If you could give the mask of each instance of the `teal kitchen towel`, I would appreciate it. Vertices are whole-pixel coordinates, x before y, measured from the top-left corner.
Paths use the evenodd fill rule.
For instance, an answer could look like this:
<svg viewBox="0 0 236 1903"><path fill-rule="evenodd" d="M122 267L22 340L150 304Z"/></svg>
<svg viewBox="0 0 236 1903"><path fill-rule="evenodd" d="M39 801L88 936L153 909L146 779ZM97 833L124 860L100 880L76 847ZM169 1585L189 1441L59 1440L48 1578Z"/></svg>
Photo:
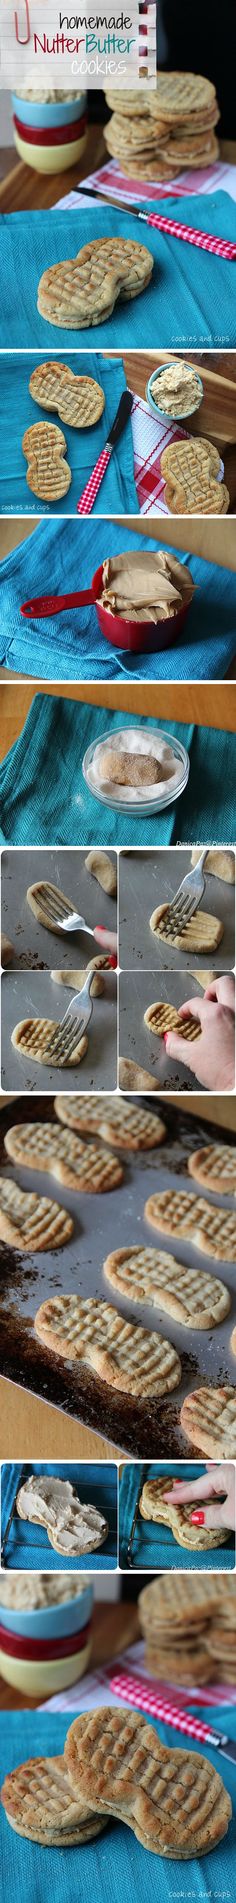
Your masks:
<svg viewBox="0 0 236 1903"><path fill-rule="evenodd" d="M105 406L102 415L96 425L82 429L69 426L62 421L55 410L46 411L29 393L29 381L33 371L40 365L40 353L34 358L25 352L4 353L0 358L0 514L63 516L75 514L79 498L105 444L122 394L127 386L122 361L107 359L95 351L78 355L73 351L67 354L67 366L76 376L93 378L104 392ZM22 449L22 442L25 432L31 427L42 421L53 423L62 428L67 446L67 461L72 473L71 485L66 495L53 503L41 502L28 487L26 479L28 464ZM132 426L129 418L122 436L111 458L97 499L95 513L135 514L139 510L134 475ZM55 352L54 341L55 333L52 333L52 349L44 352L43 362L61 360L57 332Z"/></svg>
<svg viewBox="0 0 236 1903"><path fill-rule="evenodd" d="M2 214L0 225L0 277L1 285L0 344L3 348L52 350L55 341L63 349L73 344L78 349L93 347L126 349L155 348L165 344L165 348L236 346L235 265L181 240L168 236L140 222L137 216L98 202L95 209L88 201L88 207ZM93 325L74 331L49 324L37 310L38 285L43 272L60 261L73 258L88 241L116 236L144 244L155 262L152 277L145 291L136 298L116 304L110 318L97 326L95 341ZM168 215L191 227L236 241L236 206L228 194L220 191L214 196L196 196L168 199ZM148 209L167 213L166 201L161 199L153 206L151 200Z"/></svg>
<svg viewBox="0 0 236 1903"><path fill-rule="evenodd" d="M121 1474L119 1492L119 1563L126 1570L127 1566L137 1569L163 1570L167 1572L175 1570L184 1571L211 1571L234 1568L235 1536L228 1531L225 1544L202 1550L188 1549L178 1544L170 1527L150 1520L143 1519L138 1507L144 1482L166 1478L166 1489L171 1489L172 1479L182 1479L187 1483L198 1479L206 1470L204 1463L172 1462L160 1462L141 1465L127 1463Z"/></svg>
<svg viewBox="0 0 236 1903"><path fill-rule="evenodd" d="M76 521L42 521L29 537L12 550L1 564L0 573L1 622L0 627L0 661L7 669L45 680L116 680L120 677L155 680L204 680L225 678L236 651L236 576L232 571L192 555L180 553L180 565L189 564L195 591L182 632L175 644L158 652L131 653L112 647L100 630L95 606L71 608L53 617L25 619L20 612L22 602L38 596L40 592L62 594L90 587L93 575L108 555L112 556L129 551L150 553L158 550L158 540L150 535L139 534L120 522L81 518Z"/></svg>
<svg viewBox="0 0 236 1903"><path fill-rule="evenodd" d="M149 1903L176 1903L176 1899L191 1898L191 1903L210 1903L210 1899L231 1899L234 1893L235 1855L235 1810L236 1766L207 1745L205 1755L221 1776L232 1800L233 1814L226 1836L213 1851L200 1859L192 1858L183 1864L175 1859L165 1859L144 1849L130 1828L109 1819L104 1834L83 1846L64 1849L47 1848L19 1836L9 1825L2 1809L1 1818L3 1898L22 1897L33 1903L44 1903L52 1888L55 1903L84 1903L85 1896L94 1899L94 1903L106 1903L106 1898L112 1896L112 1903ZM75 1714L52 1713L46 1710L0 1712L0 1761L1 1781L15 1766L31 1757L62 1754L69 1724ZM235 1711L230 1707L221 1708L206 1706L203 1710L203 1719L235 1740ZM175 1746L190 1751L199 1749L193 1741L159 1721L155 1728L163 1743L171 1749Z"/></svg>
<svg viewBox="0 0 236 1903"><path fill-rule="evenodd" d="M39 694L34 697L23 731L0 766L0 842L13 844L88 845L96 843L115 845L166 845L174 842L229 844L235 842L235 803L236 747L235 735L218 730L171 722L169 728L170 735L176 735L190 755L190 778L184 794L174 804L159 815L145 818L126 816L102 805L91 793L83 778L82 760L88 746L118 728L130 726L130 714L108 710L58 696ZM147 729L157 727L163 729L163 722L135 716L135 725Z"/></svg>
<svg viewBox="0 0 236 1903"><path fill-rule="evenodd" d="M2 1565L7 1569L60 1571L67 1570L74 1572L109 1571L115 1568L117 1563L117 1467L109 1462L68 1463L39 1461L29 1463L3 1463L1 1470L1 1515ZM55 1476L63 1481L70 1480L82 1504L91 1504L103 1514L108 1524L108 1532L104 1545L74 1560L68 1553L65 1557L55 1551L48 1538L46 1529L21 1518L16 1511L16 1497L23 1483L30 1476Z"/></svg>

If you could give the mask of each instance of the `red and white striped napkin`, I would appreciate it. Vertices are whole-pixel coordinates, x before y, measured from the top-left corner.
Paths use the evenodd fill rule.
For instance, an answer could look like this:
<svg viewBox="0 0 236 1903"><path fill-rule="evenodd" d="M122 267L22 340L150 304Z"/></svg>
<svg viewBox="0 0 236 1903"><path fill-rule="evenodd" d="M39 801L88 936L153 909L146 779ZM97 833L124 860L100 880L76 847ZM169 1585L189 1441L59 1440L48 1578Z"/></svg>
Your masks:
<svg viewBox="0 0 236 1903"><path fill-rule="evenodd" d="M117 161L108 158L103 165L85 178L77 192L72 191L59 201L59 207L75 208L88 202L83 194L83 184L90 187L96 186L104 196L112 194L114 200L122 198L127 207L131 204L150 203L155 204L155 200L188 196L192 193L210 195L221 188L236 202L236 166L217 161L205 169L184 171L168 181L159 180L151 181L133 179L123 174ZM94 197L94 204L98 201Z"/></svg>
<svg viewBox="0 0 236 1903"><path fill-rule="evenodd" d="M164 497L164 479L161 474L160 461L161 452L175 440L189 436L191 432L191 420L189 430L185 430L179 425L169 421L163 422L151 412L146 401L134 394L131 416L134 460L134 474L137 491L140 514L145 517L162 516L171 516ZM221 460L218 481L222 480L224 475L224 465Z"/></svg>

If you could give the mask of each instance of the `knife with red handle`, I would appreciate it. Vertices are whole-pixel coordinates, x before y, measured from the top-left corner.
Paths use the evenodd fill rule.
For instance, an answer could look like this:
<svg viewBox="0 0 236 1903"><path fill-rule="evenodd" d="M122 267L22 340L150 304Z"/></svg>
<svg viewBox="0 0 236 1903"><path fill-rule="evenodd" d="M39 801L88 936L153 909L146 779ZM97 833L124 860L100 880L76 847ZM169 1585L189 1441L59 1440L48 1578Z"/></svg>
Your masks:
<svg viewBox="0 0 236 1903"><path fill-rule="evenodd" d="M227 1738L227 1734L214 1730L200 1719L174 1705L156 1691L150 1680L118 1670L109 1681L109 1685L112 1692L126 1702L153 1717L159 1718L201 1743L206 1743L217 1749L231 1761L236 1763L236 1741Z"/></svg>
<svg viewBox="0 0 236 1903"><path fill-rule="evenodd" d="M164 214L144 212L137 206L127 205L125 200L120 199L119 205L112 202L112 186L111 189L111 196L105 195L106 202L111 203L114 214L120 209L126 209L129 214L144 222L149 226L176 238L180 239L206 251L220 257L224 260L232 261L236 259L236 243L219 236L215 236L193 227L179 220L171 218ZM83 190L83 195L92 197L96 196L102 198L102 193L96 186L92 188L83 184L78 190Z"/></svg>
<svg viewBox="0 0 236 1903"><path fill-rule="evenodd" d="M77 512L83 515L91 513L96 497L110 460L113 450L124 431L128 418L131 413L133 401L133 394L127 388L122 394L113 424L109 433L109 437L99 457L92 473L77 504Z"/></svg>

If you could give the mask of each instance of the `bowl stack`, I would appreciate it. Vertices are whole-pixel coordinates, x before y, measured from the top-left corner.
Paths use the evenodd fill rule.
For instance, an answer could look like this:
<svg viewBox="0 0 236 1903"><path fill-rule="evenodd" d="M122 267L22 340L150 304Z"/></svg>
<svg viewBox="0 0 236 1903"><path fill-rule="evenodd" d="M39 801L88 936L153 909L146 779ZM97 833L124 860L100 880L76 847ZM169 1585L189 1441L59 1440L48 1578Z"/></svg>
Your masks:
<svg viewBox="0 0 236 1903"><path fill-rule="evenodd" d="M200 1575L170 1578L164 1577L154 1580L139 1595L139 1613L141 1628L146 1644L145 1660L149 1670L159 1679L188 1687L210 1683L236 1684L236 1584L234 1575L228 1578L221 1574L203 1579Z"/></svg>
<svg viewBox="0 0 236 1903"><path fill-rule="evenodd" d="M86 147L87 131L87 93L64 95L54 93L52 97L48 94L43 93L39 96L32 93L28 96L13 93L12 98L14 135L15 144L21 160L41 173L50 174L66 170L80 159Z"/></svg>
<svg viewBox="0 0 236 1903"><path fill-rule="evenodd" d="M143 180L167 180L173 178L185 169L202 169L215 162L219 155L219 148L215 133L215 127L219 118L219 109L214 85L208 80L199 75L177 72L157 73L156 89L150 92L145 88L141 94L106 91L106 100L113 113L104 131L108 151L118 162L122 173Z"/></svg>
<svg viewBox="0 0 236 1903"><path fill-rule="evenodd" d="M30 1696L45 1696L71 1685L86 1671L90 1656L93 1597L93 1590L89 1579L65 1581L65 1577L56 1575L50 1579L51 1593L51 1602L23 1610L19 1606L9 1607L2 1598L0 1602L0 1671L5 1679L18 1690ZM65 1595L57 1602L58 1578L63 1580Z"/></svg>

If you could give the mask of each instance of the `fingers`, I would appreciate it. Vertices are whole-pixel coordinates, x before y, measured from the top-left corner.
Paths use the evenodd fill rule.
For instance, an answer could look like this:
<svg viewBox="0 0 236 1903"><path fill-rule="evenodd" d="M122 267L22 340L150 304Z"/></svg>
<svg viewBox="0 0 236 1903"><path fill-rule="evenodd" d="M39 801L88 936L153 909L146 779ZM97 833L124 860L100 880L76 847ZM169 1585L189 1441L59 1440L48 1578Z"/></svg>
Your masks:
<svg viewBox="0 0 236 1903"><path fill-rule="evenodd" d="M212 1494L212 1481L210 1475L204 1474L203 1476L194 1481L186 1483L184 1482L174 1483L171 1491L166 1491L163 1497L166 1501L178 1504L190 1502L196 1500L196 1502L210 1498ZM222 1480L221 1482L221 1492L222 1490Z"/></svg>
<svg viewBox="0 0 236 1903"><path fill-rule="evenodd" d="M200 1530L203 1526L205 1530L220 1530L227 1525L227 1520L225 1510L220 1502L200 1511L194 1510L191 1516L192 1524Z"/></svg>
<svg viewBox="0 0 236 1903"><path fill-rule="evenodd" d="M196 1039L192 1042L173 1032L168 1032L165 1037L165 1044L167 1056L187 1066L195 1075L196 1071Z"/></svg>
<svg viewBox="0 0 236 1903"><path fill-rule="evenodd" d="M115 932L106 929L99 926L94 928L94 936L97 942L101 945L102 949L106 949L116 956L117 956L117 936Z"/></svg>

